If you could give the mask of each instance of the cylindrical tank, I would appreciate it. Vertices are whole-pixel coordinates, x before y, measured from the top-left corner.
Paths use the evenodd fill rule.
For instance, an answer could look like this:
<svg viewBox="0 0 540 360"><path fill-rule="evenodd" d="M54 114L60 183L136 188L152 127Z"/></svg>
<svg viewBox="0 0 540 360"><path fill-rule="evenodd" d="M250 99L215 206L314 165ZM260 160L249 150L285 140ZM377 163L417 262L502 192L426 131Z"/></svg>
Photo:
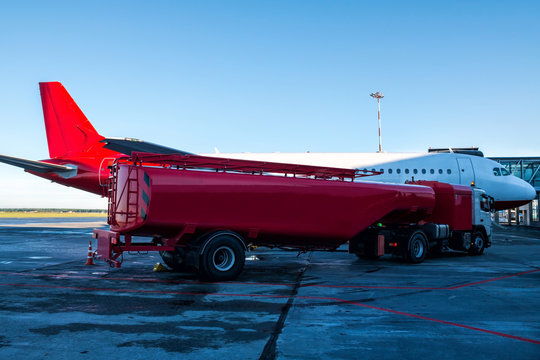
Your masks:
<svg viewBox="0 0 540 360"><path fill-rule="evenodd" d="M187 226L194 227L198 233L219 229L232 230L248 238L250 242L268 245L337 247L382 218L398 214L397 221L404 223L418 222L435 207L434 190L425 186L389 184L303 178L193 170L123 164L118 167L115 187L112 192L113 210L110 230L136 235L172 237L177 235Z"/></svg>

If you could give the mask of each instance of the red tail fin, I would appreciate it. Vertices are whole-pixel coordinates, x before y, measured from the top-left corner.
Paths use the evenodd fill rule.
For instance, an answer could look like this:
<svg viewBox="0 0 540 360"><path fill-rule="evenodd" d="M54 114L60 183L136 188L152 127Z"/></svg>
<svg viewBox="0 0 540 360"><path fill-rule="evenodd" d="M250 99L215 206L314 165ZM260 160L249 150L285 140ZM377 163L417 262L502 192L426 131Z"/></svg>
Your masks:
<svg viewBox="0 0 540 360"><path fill-rule="evenodd" d="M104 139L94 128L61 83L57 82L45 82L39 84L40 88L44 117L49 150L50 157L54 158L85 153L95 142Z"/></svg>

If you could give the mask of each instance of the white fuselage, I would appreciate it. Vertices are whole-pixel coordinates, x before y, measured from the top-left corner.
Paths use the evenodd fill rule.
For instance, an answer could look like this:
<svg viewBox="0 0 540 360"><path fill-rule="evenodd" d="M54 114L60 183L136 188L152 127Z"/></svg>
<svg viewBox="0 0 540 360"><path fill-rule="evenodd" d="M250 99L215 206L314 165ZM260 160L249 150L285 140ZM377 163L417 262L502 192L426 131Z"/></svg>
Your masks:
<svg viewBox="0 0 540 360"><path fill-rule="evenodd" d="M510 208L519 203L524 204L535 198L536 192L530 184L510 174L498 163L492 160L482 157L453 153L226 153L204 154L208 156L287 163L367 170L380 172L382 174L359 178L359 181L369 181L399 183L414 180L432 180L454 184L471 185L481 188L499 204L498 208Z"/></svg>

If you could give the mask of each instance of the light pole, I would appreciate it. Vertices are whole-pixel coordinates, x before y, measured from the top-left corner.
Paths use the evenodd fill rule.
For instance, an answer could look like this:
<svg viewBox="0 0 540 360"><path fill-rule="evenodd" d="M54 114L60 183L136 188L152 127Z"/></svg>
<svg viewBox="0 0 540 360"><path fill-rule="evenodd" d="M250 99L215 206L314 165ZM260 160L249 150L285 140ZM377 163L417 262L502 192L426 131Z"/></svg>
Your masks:
<svg viewBox="0 0 540 360"><path fill-rule="evenodd" d="M382 144L381 129L381 125L380 106L380 99L384 97L384 95L380 92L379 91L375 93L371 93L370 96L377 99L378 107L378 118L379 146L379 153L382 152Z"/></svg>

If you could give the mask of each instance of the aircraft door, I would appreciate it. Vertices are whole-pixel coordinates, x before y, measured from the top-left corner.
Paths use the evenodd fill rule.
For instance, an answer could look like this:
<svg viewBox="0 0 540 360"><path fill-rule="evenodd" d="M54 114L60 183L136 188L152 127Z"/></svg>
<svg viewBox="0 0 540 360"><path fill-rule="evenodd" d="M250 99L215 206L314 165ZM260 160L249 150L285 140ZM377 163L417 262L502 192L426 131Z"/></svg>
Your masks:
<svg viewBox="0 0 540 360"><path fill-rule="evenodd" d="M104 158L101 163L99 169L99 182L100 186L105 186L107 185L107 181L110 175L110 169L109 167L113 165L115 158Z"/></svg>
<svg viewBox="0 0 540 360"><path fill-rule="evenodd" d="M470 186L474 181L475 183L475 176L474 171L471 160L469 159L457 159L459 169L460 179L460 184L466 185Z"/></svg>

